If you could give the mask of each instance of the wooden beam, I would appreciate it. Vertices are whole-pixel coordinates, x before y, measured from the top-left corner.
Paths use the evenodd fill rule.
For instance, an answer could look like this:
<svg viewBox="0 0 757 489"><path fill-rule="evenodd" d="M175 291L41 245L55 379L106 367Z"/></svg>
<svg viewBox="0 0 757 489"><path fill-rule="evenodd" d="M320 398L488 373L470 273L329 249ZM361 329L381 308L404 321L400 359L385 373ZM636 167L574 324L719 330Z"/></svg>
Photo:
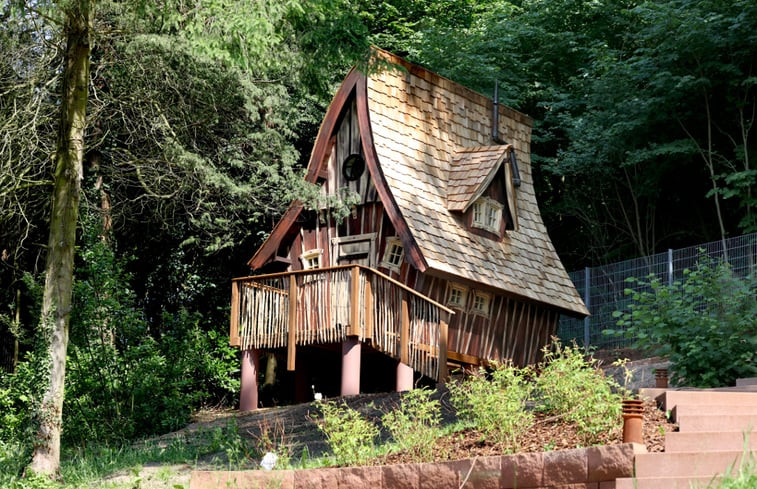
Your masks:
<svg viewBox="0 0 757 489"><path fill-rule="evenodd" d="M439 344L438 367L439 371L438 376L438 383L445 383L448 375L447 369L448 331L448 324L446 318L442 318L440 321L440 333Z"/></svg>
<svg viewBox="0 0 757 489"><path fill-rule="evenodd" d="M409 308L407 295L403 293L401 307L401 320L400 343L400 361L409 366L409 335L410 329Z"/></svg>
<svg viewBox="0 0 757 489"><path fill-rule="evenodd" d="M239 289L241 286L241 282L232 282L231 310L230 317L230 346L240 346L239 327Z"/></svg>
<svg viewBox="0 0 757 489"><path fill-rule="evenodd" d="M297 302L297 291L296 276L291 276L289 279L289 314L287 356L287 370L291 371L295 371L296 343L296 334Z"/></svg>
<svg viewBox="0 0 757 489"><path fill-rule="evenodd" d="M481 365L485 363L479 358L474 356L456 352L452 351L448 351L447 356L449 360L457 361L474 365Z"/></svg>
<svg viewBox="0 0 757 489"><path fill-rule="evenodd" d="M373 324L374 320L373 311L373 295L371 279L367 275L366 279L365 290L365 311L364 315L365 319L365 326L364 337L367 339L372 339L373 335Z"/></svg>
<svg viewBox="0 0 757 489"><path fill-rule="evenodd" d="M350 303L350 318L347 333L348 336L361 336L359 321L360 306L360 270L358 266L354 266L351 270L351 280Z"/></svg>

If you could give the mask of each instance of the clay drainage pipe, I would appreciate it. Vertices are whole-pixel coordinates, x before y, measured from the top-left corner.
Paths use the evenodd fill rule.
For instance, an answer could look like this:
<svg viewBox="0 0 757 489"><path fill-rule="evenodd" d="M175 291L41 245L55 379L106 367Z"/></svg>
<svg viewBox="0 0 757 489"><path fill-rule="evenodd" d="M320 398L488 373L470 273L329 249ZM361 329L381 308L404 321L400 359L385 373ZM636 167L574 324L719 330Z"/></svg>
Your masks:
<svg viewBox="0 0 757 489"><path fill-rule="evenodd" d="M655 370L656 388L668 388L668 370L664 368L659 368Z"/></svg>
<svg viewBox="0 0 757 489"><path fill-rule="evenodd" d="M636 443L643 444L642 428L644 407L643 406L643 401L636 399L631 400L622 400L623 431L623 443Z"/></svg>

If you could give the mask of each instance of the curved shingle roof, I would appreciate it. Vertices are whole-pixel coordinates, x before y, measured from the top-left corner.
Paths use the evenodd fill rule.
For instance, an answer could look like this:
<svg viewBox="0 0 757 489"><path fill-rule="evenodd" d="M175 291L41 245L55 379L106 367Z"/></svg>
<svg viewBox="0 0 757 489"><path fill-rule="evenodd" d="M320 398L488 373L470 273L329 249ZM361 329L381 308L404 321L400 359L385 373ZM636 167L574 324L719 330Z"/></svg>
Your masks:
<svg viewBox="0 0 757 489"><path fill-rule="evenodd" d="M500 133L516 153L520 168L521 186L514 190L518 229L508 231L501 242L493 241L467 230L458 211L465 208L503 163L508 146L491 146L491 100L440 76L379 50L379 55L408 70L386 70L367 76L367 102L375 152L391 193L429 269L482 283L510 294L547 304L572 314L584 315L589 314L556 254L540 215L533 187L530 157L531 118L514 110L500 105Z"/></svg>

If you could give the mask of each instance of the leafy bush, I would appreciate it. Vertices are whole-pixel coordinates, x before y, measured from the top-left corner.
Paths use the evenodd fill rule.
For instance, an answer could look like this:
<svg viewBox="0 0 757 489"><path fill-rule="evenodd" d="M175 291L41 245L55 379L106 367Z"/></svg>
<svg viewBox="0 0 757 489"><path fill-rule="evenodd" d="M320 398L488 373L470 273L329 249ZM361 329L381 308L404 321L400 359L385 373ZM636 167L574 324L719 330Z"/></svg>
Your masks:
<svg viewBox="0 0 757 489"><path fill-rule="evenodd" d="M505 452L515 452L518 448L518 440L533 424L533 414L525 407L534 386L529 380L530 370L517 368L503 364L497 366L491 373L491 379L487 378L486 371L482 369L466 378L462 383L450 383L451 401L461 418L471 422L482 433L482 437L502 445Z"/></svg>
<svg viewBox="0 0 757 489"><path fill-rule="evenodd" d="M667 356L671 363L671 379L674 383L700 387L713 387L733 384L737 378L757 375L757 280L753 278L741 279L735 276L728 265L703 260L695 270L684 270L684 280L667 285L652 276L647 280L628 279L642 291L626 289L626 294L632 296L633 302L627 311L615 311L620 331L608 330L608 334L623 334L634 340L633 347L655 355Z"/></svg>
<svg viewBox="0 0 757 489"><path fill-rule="evenodd" d="M398 408L385 414L382 418L382 424L389 432L400 450L407 450L413 459L418 462L430 461L434 459L435 440L440 436L439 426L441 419L441 407L438 400L431 399L432 391L425 388L412 390L403 394Z"/></svg>
<svg viewBox="0 0 757 489"><path fill-rule="evenodd" d="M554 340L552 346L544 349L544 360L540 367L541 371L536 380L536 387L538 395L537 409L550 414L562 416L576 427L585 444L594 444L600 441L603 435L620 426L621 402L621 395L614 392L620 389L613 379L605 377L601 371L597 369L593 359L586 359L581 348L575 345L563 347L558 340Z"/></svg>
<svg viewBox="0 0 757 489"><path fill-rule="evenodd" d="M379 433L378 429L375 424L363 418L360 413L344 404L328 401L318 402L318 406L323 416L318 422L319 429L325 434L337 465L357 465L369 459L375 452L375 446L374 442Z"/></svg>
<svg viewBox="0 0 757 489"><path fill-rule="evenodd" d="M71 319L71 336L64 408L64 437L67 442L80 444L89 441L116 441L175 430L187 423L191 411L212 397L229 396L238 390L238 380L232 380L237 369L236 352L228 345L225 337L202 324L203 316L183 309L174 314L165 313L160 324L149 324L137 304L136 294L130 289L131 277L125 272L126 260L118 258L110 245L98 237L97 226L85 227L84 245L80 253L81 262L74 290L74 306Z"/></svg>

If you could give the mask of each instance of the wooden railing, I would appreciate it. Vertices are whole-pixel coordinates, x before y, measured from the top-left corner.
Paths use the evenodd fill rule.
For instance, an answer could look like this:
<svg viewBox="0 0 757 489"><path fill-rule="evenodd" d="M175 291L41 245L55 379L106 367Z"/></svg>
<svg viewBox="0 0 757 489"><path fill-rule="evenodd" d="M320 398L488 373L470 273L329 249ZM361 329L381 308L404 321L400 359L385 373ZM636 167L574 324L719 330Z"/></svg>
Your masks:
<svg viewBox="0 0 757 489"><path fill-rule="evenodd" d="M442 380L446 377L448 323L453 311L388 276L370 268L359 265L348 265L327 268L238 278L232 281L232 297L230 343L243 349L287 347L287 368L294 371L296 346L344 341L349 335L370 343L373 347L402 362L429 377Z"/></svg>

